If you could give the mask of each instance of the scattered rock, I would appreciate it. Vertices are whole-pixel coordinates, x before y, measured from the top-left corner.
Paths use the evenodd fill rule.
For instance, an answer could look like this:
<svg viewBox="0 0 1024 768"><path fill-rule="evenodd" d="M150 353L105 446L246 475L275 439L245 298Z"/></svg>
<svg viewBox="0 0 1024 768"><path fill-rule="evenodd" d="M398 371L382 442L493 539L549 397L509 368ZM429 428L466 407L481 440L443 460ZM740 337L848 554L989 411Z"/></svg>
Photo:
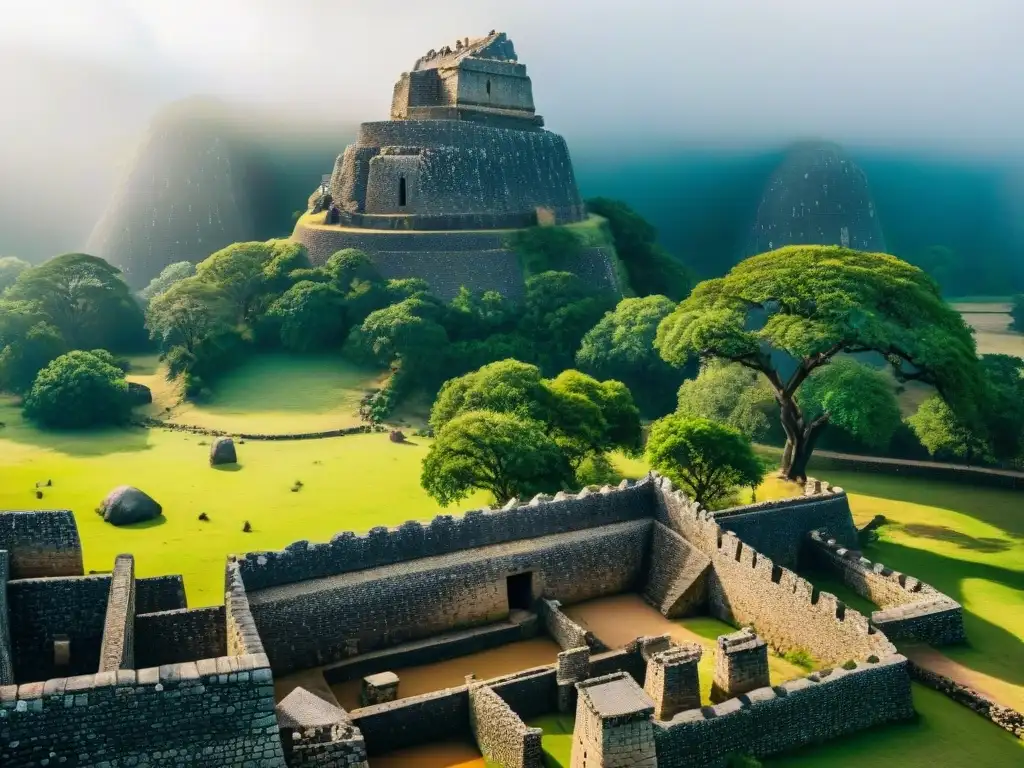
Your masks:
<svg viewBox="0 0 1024 768"><path fill-rule="evenodd" d="M301 480L296 480L290 490L293 492L298 492L302 488L304 484Z"/></svg>
<svg viewBox="0 0 1024 768"><path fill-rule="evenodd" d="M42 499L43 497L43 493L42 491L37 489L35 492L35 495L37 499Z"/></svg>
<svg viewBox="0 0 1024 768"><path fill-rule="evenodd" d="M128 394L132 406L138 406L150 404L153 400L152 393L149 387L144 384L128 381Z"/></svg>
<svg viewBox="0 0 1024 768"><path fill-rule="evenodd" d="M391 442L398 443L402 443L406 442L406 438L403 432L399 430L391 430L389 434L389 438Z"/></svg>
<svg viewBox="0 0 1024 768"><path fill-rule="evenodd" d="M237 463L237 455L233 439L229 437L218 437L212 444L210 450L210 465L213 466Z"/></svg>
<svg viewBox="0 0 1024 768"><path fill-rule="evenodd" d="M206 522L210 520L210 519L207 513L203 512L198 515L198 520Z"/></svg>
<svg viewBox="0 0 1024 768"><path fill-rule="evenodd" d="M252 528L251 524L247 519L244 523L243 528L243 532L248 533L252 532Z"/></svg>
<svg viewBox="0 0 1024 768"><path fill-rule="evenodd" d="M146 521L159 517L162 513L162 506L144 492L132 486L119 486L109 493L102 503L98 511L103 517L105 521L115 525L123 525Z"/></svg>

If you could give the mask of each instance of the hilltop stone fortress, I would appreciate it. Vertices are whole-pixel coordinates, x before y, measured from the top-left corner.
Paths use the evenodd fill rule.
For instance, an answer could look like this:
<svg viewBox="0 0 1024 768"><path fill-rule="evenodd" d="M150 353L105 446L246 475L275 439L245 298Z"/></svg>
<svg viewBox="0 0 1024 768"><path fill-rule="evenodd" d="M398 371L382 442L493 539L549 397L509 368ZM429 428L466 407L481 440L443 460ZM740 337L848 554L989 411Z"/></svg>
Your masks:
<svg viewBox="0 0 1024 768"><path fill-rule="evenodd" d="M510 232L537 224L558 225L582 223L586 217L565 139L543 128L543 118L536 114L530 79L506 33L493 32L484 37L429 51L395 85L390 120L361 124L356 142L338 157L331 178L310 199L310 214L298 222L292 238L306 246L314 263L323 263L331 254L345 248L365 249L386 278L422 277L440 297L451 298L463 284L473 290L495 289L514 297L522 291L523 272L515 254L506 245ZM611 244L588 242L577 263L563 265L591 282L617 289Z"/></svg>
<svg viewBox="0 0 1024 768"><path fill-rule="evenodd" d="M544 713L575 713L571 766L721 766L732 752L764 757L864 729L913 717L908 661L895 650L892 639L913 638L936 644L963 641L961 607L916 579L860 558L845 492L811 480L802 496L711 513L692 503L666 479L652 474L637 482L508 504L504 507L336 536L328 543L297 542L282 550L228 558L223 606L188 609L181 577L136 578L131 555L117 556L110 573L84 575L75 517L68 511L0 513L0 766L368 766L390 751L453 740L474 740L484 755L508 768L541 768L541 731L525 724ZM573 604L622 593L636 593L668 619L709 614L737 628L709 648L646 635L613 648L569 616ZM530 637L552 639L561 650L550 664L418 695L402 696L403 670L500 647ZM830 572L880 607L868 618L797 574L810 564ZM797 680L771 680L768 653L798 649L811 654L824 667ZM361 686L361 707L342 708L330 689L345 680ZM715 654L711 704L701 702L698 662ZM275 696L275 683L302 680Z"/></svg>

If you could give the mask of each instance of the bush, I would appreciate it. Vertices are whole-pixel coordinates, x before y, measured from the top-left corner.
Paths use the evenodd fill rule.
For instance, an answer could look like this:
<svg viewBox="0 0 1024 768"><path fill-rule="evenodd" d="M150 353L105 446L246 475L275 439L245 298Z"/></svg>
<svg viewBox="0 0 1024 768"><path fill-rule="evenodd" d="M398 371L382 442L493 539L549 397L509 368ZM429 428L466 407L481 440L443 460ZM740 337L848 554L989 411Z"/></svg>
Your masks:
<svg viewBox="0 0 1024 768"><path fill-rule="evenodd" d="M786 652L783 656L784 659L794 665L802 668L808 670L812 669L814 665L814 660L810 653L804 649L797 648Z"/></svg>
<svg viewBox="0 0 1024 768"><path fill-rule="evenodd" d="M848 660L842 664L842 668L849 671L857 668L857 663L853 660Z"/></svg>
<svg viewBox="0 0 1024 768"><path fill-rule="evenodd" d="M89 352L73 351L57 358L40 371L24 403L24 412L27 417L46 427L72 429L124 423L130 415L131 403L124 372L101 357Z"/></svg>

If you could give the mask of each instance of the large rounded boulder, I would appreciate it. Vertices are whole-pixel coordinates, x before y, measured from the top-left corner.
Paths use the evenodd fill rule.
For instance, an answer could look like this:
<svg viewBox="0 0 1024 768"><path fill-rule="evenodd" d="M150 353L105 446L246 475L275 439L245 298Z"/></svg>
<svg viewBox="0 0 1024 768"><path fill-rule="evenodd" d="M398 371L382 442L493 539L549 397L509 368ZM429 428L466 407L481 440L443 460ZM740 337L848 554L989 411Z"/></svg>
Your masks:
<svg viewBox="0 0 1024 768"><path fill-rule="evenodd" d="M128 392L129 398L133 407L151 404L153 401L152 393L149 387L141 383L128 381Z"/></svg>
<svg viewBox="0 0 1024 768"><path fill-rule="evenodd" d="M235 445L233 439L229 437L217 437L211 445L209 461L211 466L214 466L237 463L237 457Z"/></svg>
<svg viewBox="0 0 1024 768"><path fill-rule="evenodd" d="M158 518L162 513L162 506L148 495L139 489L131 486L119 486L109 493L103 501L98 511L103 517L105 521L118 526L142 522Z"/></svg>

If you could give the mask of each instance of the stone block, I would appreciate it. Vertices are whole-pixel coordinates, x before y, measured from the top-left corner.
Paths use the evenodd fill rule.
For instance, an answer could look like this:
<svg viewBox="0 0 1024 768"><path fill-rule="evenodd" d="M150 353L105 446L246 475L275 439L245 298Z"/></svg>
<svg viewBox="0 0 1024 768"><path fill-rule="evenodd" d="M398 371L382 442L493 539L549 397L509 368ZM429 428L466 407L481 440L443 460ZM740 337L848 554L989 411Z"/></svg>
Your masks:
<svg viewBox="0 0 1024 768"><path fill-rule="evenodd" d="M395 701L398 697L399 679L398 675L392 672L384 672L362 678L360 700L363 707Z"/></svg>

